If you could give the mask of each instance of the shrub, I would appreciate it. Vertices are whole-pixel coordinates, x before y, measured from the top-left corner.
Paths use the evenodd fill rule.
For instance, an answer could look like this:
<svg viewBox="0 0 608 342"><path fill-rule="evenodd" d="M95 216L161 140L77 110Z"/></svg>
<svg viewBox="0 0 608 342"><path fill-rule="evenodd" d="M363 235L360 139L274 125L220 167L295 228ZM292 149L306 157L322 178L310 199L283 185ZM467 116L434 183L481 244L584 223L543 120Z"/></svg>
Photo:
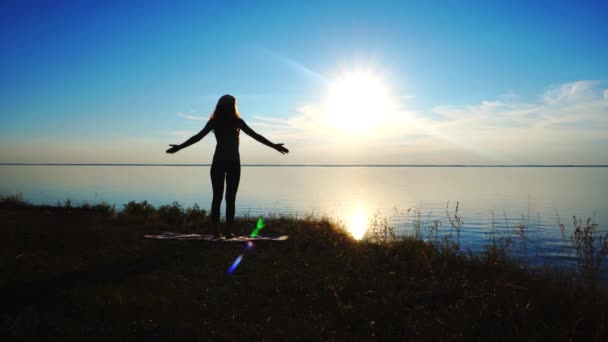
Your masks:
<svg viewBox="0 0 608 342"><path fill-rule="evenodd" d="M7 207L23 207L29 205L24 201L22 193L16 193L18 194L7 196L1 196L0 199L0 205Z"/></svg>
<svg viewBox="0 0 608 342"><path fill-rule="evenodd" d="M72 207L72 202L69 198L65 198L67 199L63 202L63 205L61 202L57 201L57 207L59 208L63 207L67 209L71 209Z"/></svg>
<svg viewBox="0 0 608 342"><path fill-rule="evenodd" d="M80 208L85 210L94 212L99 213L106 217L112 217L116 214L115 205L109 205L108 203L104 202L92 205L86 202L85 202L81 204Z"/></svg>
<svg viewBox="0 0 608 342"><path fill-rule="evenodd" d="M140 202L135 201L131 201L124 205L124 209L120 212L119 217L122 220L132 223L147 223L156 221L158 217L158 213L154 207L146 201Z"/></svg>
<svg viewBox="0 0 608 342"><path fill-rule="evenodd" d="M171 224L182 224L185 220L185 213L181 205L176 201L169 205L163 205L158 208L158 213L159 217L163 222Z"/></svg>
<svg viewBox="0 0 608 342"><path fill-rule="evenodd" d="M195 204L190 208L186 209L185 214L185 220L187 225L190 225L197 226L201 224L205 221L207 217L207 213L206 210L202 209L196 204Z"/></svg>
<svg viewBox="0 0 608 342"><path fill-rule="evenodd" d="M106 202L102 202L91 206L91 210L101 213L108 217L112 217L116 214L115 205L110 205Z"/></svg>

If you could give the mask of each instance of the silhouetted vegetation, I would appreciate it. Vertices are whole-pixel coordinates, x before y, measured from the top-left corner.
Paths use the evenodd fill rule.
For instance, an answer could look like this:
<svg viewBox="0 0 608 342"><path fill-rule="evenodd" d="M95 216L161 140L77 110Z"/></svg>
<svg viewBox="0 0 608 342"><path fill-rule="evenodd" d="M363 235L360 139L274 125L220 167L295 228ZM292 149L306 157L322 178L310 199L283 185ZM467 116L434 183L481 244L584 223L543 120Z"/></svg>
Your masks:
<svg viewBox="0 0 608 342"><path fill-rule="evenodd" d="M226 270L243 249L241 244L198 241L162 241L145 239L143 235L167 230L208 232L206 212L197 207L185 209L177 203L156 208L146 202L128 202L119 213L109 205L30 206L19 196L0 199L1 259L0 337L4 340L108 340L129 339L152 340L266 339L359 340L504 340L576 340L603 341L608 338L608 294L604 285L595 283L593 288L566 273L548 269L522 268L508 257L511 244L497 235L485 252L478 255L461 250L458 235L462 222L457 209L445 212L452 220L446 229L438 222L414 221L412 235L400 236L387 219L377 216L364 241L356 241L340 226L330 220L312 216L299 218L275 216L265 218L264 235L286 234L291 237L285 242L256 243L254 249L247 254L233 276L226 276ZM575 233L570 241L591 271L599 269L606 237L599 238L593 223L575 220ZM243 233L249 233L255 226L257 217L239 217L234 224Z"/></svg>
<svg viewBox="0 0 608 342"><path fill-rule="evenodd" d="M593 222L591 218L586 221L573 217L573 222L575 230L571 237L572 245L576 253L576 259L586 281L590 287L595 287L597 282L600 266L604 258L608 253L608 233L602 234L596 231L597 224Z"/></svg>
<svg viewBox="0 0 608 342"><path fill-rule="evenodd" d="M30 205L26 202L24 200L22 193L19 193L15 195L5 196L0 197L0 202L4 208L16 208L29 207Z"/></svg>

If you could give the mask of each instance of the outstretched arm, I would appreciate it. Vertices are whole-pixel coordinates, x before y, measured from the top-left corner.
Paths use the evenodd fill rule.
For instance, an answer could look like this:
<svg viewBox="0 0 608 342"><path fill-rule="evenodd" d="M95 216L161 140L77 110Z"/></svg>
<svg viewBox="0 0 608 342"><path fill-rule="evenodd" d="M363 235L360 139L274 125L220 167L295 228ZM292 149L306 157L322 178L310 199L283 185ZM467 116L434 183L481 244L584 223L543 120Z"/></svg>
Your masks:
<svg viewBox="0 0 608 342"><path fill-rule="evenodd" d="M275 144L271 142L261 135L257 133L252 129L241 119L239 122L240 124L240 129L257 141L261 143L274 149L283 154L289 153L289 150L283 146L283 143Z"/></svg>
<svg viewBox="0 0 608 342"><path fill-rule="evenodd" d="M179 145L170 144L171 148L170 148L165 152L172 154L197 142L204 138L212 129L213 127L212 120L209 120L205 126L200 132L193 136L183 143Z"/></svg>

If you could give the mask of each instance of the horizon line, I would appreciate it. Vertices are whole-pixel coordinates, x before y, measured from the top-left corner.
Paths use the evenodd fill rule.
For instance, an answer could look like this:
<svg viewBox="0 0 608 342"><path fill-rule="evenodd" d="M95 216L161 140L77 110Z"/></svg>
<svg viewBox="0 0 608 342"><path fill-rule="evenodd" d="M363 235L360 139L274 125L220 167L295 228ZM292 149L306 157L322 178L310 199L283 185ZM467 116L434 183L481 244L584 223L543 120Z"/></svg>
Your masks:
<svg viewBox="0 0 608 342"><path fill-rule="evenodd" d="M563 167L596 167L601 168L608 167L608 164L241 164L241 166L248 167ZM211 164L177 164L173 163L169 164L151 163L0 163L0 166L181 166L211 166Z"/></svg>

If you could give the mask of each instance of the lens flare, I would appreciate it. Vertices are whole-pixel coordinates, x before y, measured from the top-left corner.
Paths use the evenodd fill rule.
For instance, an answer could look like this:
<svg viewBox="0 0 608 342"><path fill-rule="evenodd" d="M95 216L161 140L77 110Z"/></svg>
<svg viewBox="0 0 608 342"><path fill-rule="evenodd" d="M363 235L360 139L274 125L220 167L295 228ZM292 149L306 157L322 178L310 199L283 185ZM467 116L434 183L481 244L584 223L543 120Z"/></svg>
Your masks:
<svg viewBox="0 0 608 342"><path fill-rule="evenodd" d="M243 253L236 258L236 259L228 270L226 275L232 275L235 270L238 266L242 260L247 251L251 250L254 248L254 244L251 240L245 242L245 249ZM257 222L256 227L252 232L250 235L250 237L254 238L258 236L259 231L264 228L264 223L262 218L260 217Z"/></svg>
<svg viewBox="0 0 608 342"><path fill-rule="evenodd" d="M262 218L260 217L257 222L256 227L252 232L250 236L253 238L257 237L258 235L260 230L264 228L264 223Z"/></svg>
<svg viewBox="0 0 608 342"><path fill-rule="evenodd" d="M232 274L236 268L237 268L241 261L244 255L245 254L242 254L238 256L231 266L227 272L228 275L232 275Z"/></svg>

